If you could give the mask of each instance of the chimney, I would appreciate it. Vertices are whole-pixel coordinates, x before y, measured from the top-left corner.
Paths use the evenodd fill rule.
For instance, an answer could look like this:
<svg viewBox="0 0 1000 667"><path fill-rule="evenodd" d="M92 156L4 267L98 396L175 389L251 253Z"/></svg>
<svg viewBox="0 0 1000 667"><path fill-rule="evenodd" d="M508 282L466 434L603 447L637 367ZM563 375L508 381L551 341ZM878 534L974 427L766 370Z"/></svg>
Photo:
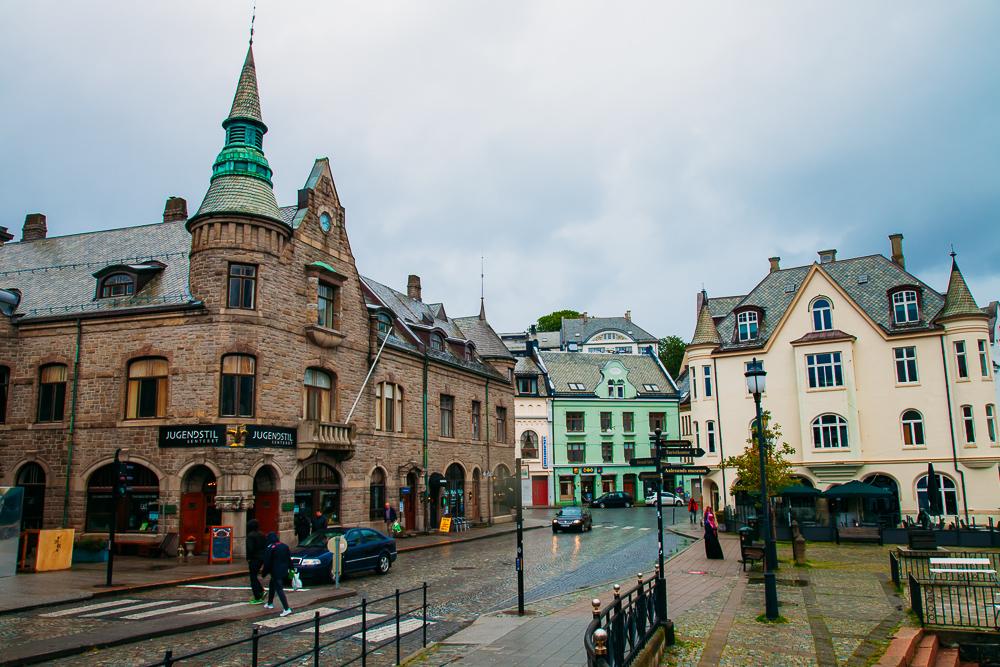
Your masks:
<svg viewBox="0 0 1000 667"><path fill-rule="evenodd" d="M44 214L38 213L34 213L26 215L24 226L22 230L22 242L29 242L46 238L47 231L46 218Z"/></svg>
<svg viewBox="0 0 1000 667"><path fill-rule="evenodd" d="M585 310L581 315L582 319L585 325L588 321L588 314Z"/></svg>
<svg viewBox="0 0 1000 667"><path fill-rule="evenodd" d="M834 262L836 259L836 249L828 249L826 250L820 250L818 253L820 259L820 263L825 264Z"/></svg>
<svg viewBox="0 0 1000 667"><path fill-rule="evenodd" d="M768 273L773 273L780 270L780 257L776 256L769 258L770 268Z"/></svg>
<svg viewBox="0 0 1000 667"><path fill-rule="evenodd" d="M624 317L625 321L631 322L631 310L626 310Z"/></svg>
<svg viewBox="0 0 1000 667"><path fill-rule="evenodd" d="M902 249L903 234L899 233L889 235L888 237L891 243L891 250L892 252L891 261L905 270L905 260Z"/></svg>
<svg viewBox="0 0 1000 667"><path fill-rule="evenodd" d="M412 274L408 276L407 289L407 293L408 297L417 301L421 301L421 281L419 276Z"/></svg>
<svg viewBox="0 0 1000 667"><path fill-rule="evenodd" d="M170 196L166 201L163 216L163 222L183 221L188 219L186 200L180 197Z"/></svg>
<svg viewBox="0 0 1000 667"><path fill-rule="evenodd" d="M0 225L0 248L7 242L13 240L14 236L8 232L8 228Z"/></svg>

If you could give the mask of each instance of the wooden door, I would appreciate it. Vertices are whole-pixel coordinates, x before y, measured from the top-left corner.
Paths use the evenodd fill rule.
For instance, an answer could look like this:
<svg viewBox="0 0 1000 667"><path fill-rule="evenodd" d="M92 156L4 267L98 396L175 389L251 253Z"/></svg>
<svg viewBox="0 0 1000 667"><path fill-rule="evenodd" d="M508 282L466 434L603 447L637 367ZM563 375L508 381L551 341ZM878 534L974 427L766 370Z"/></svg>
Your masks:
<svg viewBox="0 0 1000 667"><path fill-rule="evenodd" d="M279 501L279 492L259 492L255 495L254 510L254 518L259 522L259 530L265 534L278 531L280 502Z"/></svg>
<svg viewBox="0 0 1000 667"><path fill-rule="evenodd" d="M635 478L631 475L625 475L623 482L624 491L630 495L635 501L636 497Z"/></svg>
<svg viewBox="0 0 1000 667"><path fill-rule="evenodd" d="M532 504L536 506L548 506L548 478L537 476L532 478Z"/></svg>
<svg viewBox="0 0 1000 667"><path fill-rule="evenodd" d="M181 501L180 532L179 538L182 544L192 535L195 539L195 554L201 554L207 546L206 541L206 527L205 523L206 511L206 501L205 494L198 492L182 494Z"/></svg>

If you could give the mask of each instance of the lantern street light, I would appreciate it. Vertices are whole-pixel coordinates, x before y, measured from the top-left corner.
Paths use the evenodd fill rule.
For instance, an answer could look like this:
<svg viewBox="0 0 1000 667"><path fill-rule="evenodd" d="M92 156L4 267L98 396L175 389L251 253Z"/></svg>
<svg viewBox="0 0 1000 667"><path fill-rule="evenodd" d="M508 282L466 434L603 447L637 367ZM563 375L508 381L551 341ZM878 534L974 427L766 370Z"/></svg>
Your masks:
<svg viewBox="0 0 1000 667"><path fill-rule="evenodd" d="M775 620L778 616L778 602L774 570L777 564L776 548L771 529L770 512L767 488L766 461L766 443L764 437L764 427L761 406L761 396L766 387L766 373L761 362L753 358L745 374L748 392L753 396L756 410L756 434L760 466L760 491L762 506L762 526L764 533L765 548L764 569L766 619Z"/></svg>

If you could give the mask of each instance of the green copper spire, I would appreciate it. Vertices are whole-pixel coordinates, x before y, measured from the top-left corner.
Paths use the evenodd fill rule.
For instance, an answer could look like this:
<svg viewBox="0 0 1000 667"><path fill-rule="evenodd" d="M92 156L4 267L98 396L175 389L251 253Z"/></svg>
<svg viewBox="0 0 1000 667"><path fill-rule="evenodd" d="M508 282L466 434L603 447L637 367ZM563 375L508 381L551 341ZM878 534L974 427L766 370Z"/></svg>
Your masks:
<svg viewBox="0 0 1000 667"><path fill-rule="evenodd" d="M263 136L268 130L261 117L259 95L251 43L245 59L229 116L221 123L226 132L226 143L214 162L210 187L195 217L212 214L230 213L254 215L280 221L281 217L272 188L272 172L263 151Z"/></svg>

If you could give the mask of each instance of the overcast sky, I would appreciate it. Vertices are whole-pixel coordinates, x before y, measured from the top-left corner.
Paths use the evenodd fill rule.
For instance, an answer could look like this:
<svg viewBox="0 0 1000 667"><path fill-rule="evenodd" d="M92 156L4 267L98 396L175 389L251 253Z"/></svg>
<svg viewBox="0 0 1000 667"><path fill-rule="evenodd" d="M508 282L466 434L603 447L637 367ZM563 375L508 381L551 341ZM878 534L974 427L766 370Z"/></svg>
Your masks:
<svg viewBox="0 0 1000 667"><path fill-rule="evenodd" d="M946 288L950 243L980 305L1000 296L1000 46L1000 2L727 3L484 1L322 2L259 0L254 47L267 135L264 140L279 204L292 204L316 157L330 156L359 270L404 291L407 273L421 274L425 301L444 301L451 316L478 313L480 255L486 255L486 313L497 330L522 330L540 315L563 307L616 316L630 309L636 322L657 335L692 334L696 291L704 285L710 295L745 294L766 273L770 255L780 255L785 267L812 263L818 249L837 248L841 257L889 252L888 233L903 232L907 267L938 290ZM19 237L25 213L44 212L52 235L157 222L168 195L184 196L193 214L204 195L246 48L250 1L91 2L0 0L0 219Z"/></svg>

